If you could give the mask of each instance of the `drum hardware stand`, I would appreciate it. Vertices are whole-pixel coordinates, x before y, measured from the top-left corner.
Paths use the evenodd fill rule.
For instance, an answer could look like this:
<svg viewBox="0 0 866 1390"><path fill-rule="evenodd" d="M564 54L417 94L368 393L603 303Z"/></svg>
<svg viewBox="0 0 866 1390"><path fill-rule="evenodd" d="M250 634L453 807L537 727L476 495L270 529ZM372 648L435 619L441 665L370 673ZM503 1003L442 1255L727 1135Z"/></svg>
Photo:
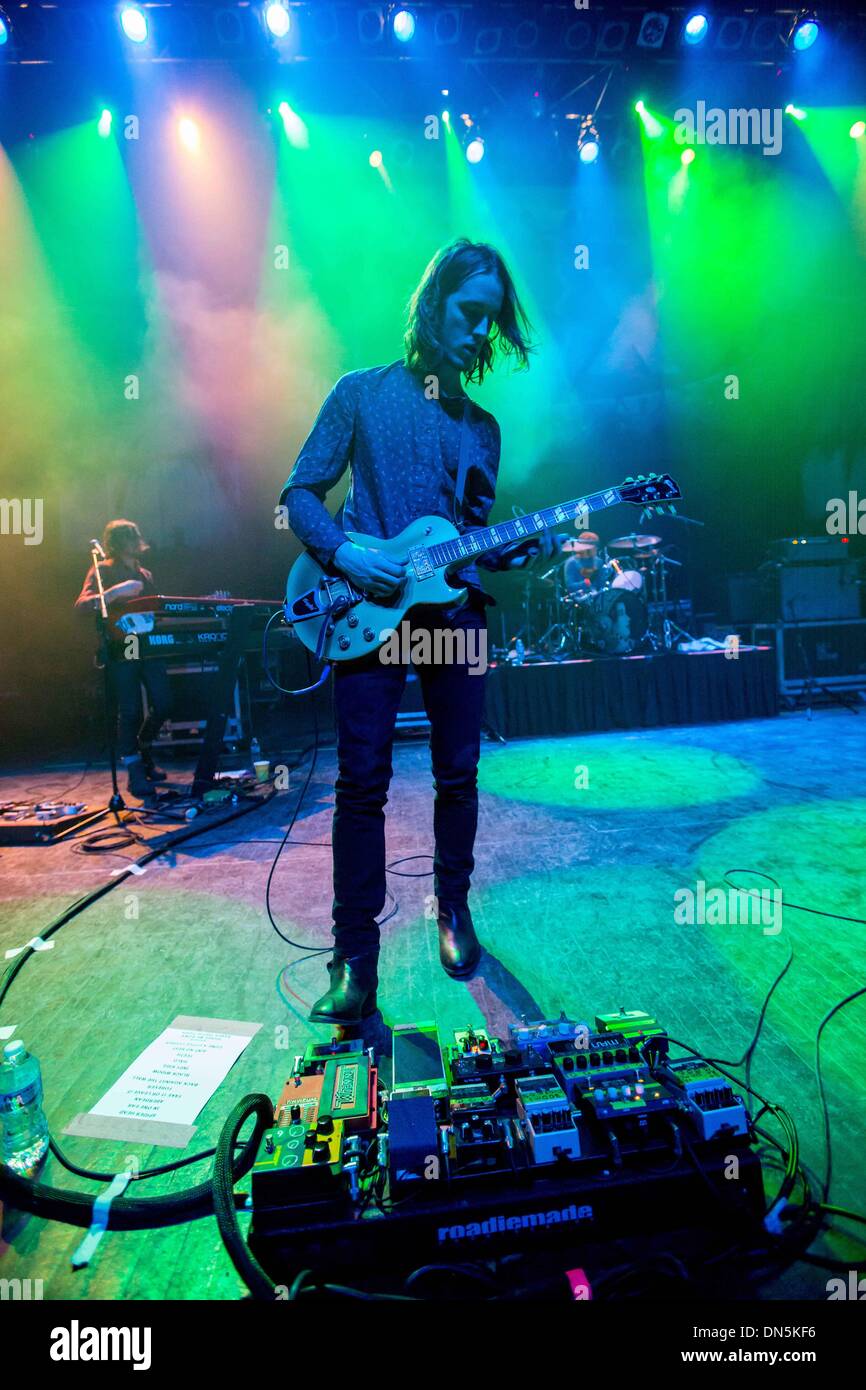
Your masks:
<svg viewBox="0 0 866 1390"><path fill-rule="evenodd" d="M540 577L544 580L554 574L554 620L537 641L537 649L555 660L567 659L572 634L568 625L562 622L563 613L562 588L562 567L557 564ZM554 634L557 640L554 645Z"/></svg>

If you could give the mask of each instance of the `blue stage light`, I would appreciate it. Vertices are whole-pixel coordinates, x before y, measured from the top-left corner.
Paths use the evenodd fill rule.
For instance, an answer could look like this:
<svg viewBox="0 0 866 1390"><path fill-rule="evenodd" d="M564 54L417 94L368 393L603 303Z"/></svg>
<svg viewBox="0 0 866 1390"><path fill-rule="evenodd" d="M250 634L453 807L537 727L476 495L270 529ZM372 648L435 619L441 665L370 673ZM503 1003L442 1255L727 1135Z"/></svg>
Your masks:
<svg viewBox="0 0 866 1390"><path fill-rule="evenodd" d="M801 52L810 49L817 39L820 32L818 22L809 18L796 25L793 36L793 45L796 50Z"/></svg>
<svg viewBox="0 0 866 1390"><path fill-rule="evenodd" d="M479 137L474 137L468 144L466 148L466 157L468 161L473 164L479 163L484 156L484 141Z"/></svg>
<svg viewBox="0 0 866 1390"><path fill-rule="evenodd" d="M125 36L132 42L138 44L144 43L148 36L148 23L147 18L141 9L137 6L124 6L120 15L120 23Z"/></svg>
<svg viewBox="0 0 866 1390"><path fill-rule="evenodd" d="M589 138L579 147L579 157L581 162L585 164L591 164L597 161L599 154L599 146L597 141L593 138Z"/></svg>
<svg viewBox="0 0 866 1390"><path fill-rule="evenodd" d="M8 41L9 35L8 27L4 17L0 14L0 47Z"/></svg>
<svg viewBox="0 0 866 1390"><path fill-rule="evenodd" d="M265 7L265 20L267 27L273 36L279 39L285 38L289 31L291 24L291 17L285 5L278 0L274 0Z"/></svg>
<svg viewBox="0 0 866 1390"><path fill-rule="evenodd" d="M393 17L393 31L396 38L403 43L409 42L414 36L416 24L414 15L409 10L399 10Z"/></svg>
<svg viewBox="0 0 866 1390"><path fill-rule="evenodd" d="M691 45L695 45L701 42L708 35L709 21L705 14L699 12L692 15L685 24L683 34L685 42Z"/></svg>

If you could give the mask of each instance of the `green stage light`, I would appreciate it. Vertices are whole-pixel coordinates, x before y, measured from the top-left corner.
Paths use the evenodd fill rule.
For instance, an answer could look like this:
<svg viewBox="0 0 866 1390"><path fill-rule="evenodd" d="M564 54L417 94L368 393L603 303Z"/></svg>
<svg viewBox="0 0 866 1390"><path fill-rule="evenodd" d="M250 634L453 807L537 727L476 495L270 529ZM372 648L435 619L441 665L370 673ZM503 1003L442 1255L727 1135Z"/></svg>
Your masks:
<svg viewBox="0 0 866 1390"><path fill-rule="evenodd" d="M112 114L107 108L102 111L97 124L98 132L101 137L106 138L110 135L112 127Z"/></svg>
<svg viewBox="0 0 866 1390"><path fill-rule="evenodd" d="M661 124L647 109L642 99L635 103L635 110L640 117L644 128L649 138L654 139L659 138L663 133L663 128Z"/></svg>
<svg viewBox="0 0 866 1390"><path fill-rule="evenodd" d="M866 133L866 123L862 120L857 120L850 128L849 134L852 139L861 139Z"/></svg>
<svg viewBox="0 0 866 1390"><path fill-rule="evenodd" d="M799 122L803 121L807 119L807 115L806 111L790 103L785 108L785 113L791 116L791 117Z"/></svg>
<svg viewBox="0 0 866 1390"><path fill-rule="evenodd" d="M281 119L287 139L294 148L304 149L309 147L309 135L307 126L286 100L282 100L279 104L277 109Z"/></svg>
<svg viewBox="0 0 866 1390"><path fill-rule="evenodd" d="M593 745L591 752L587 743L565 739L552 742L528 740L507 750L489 749L478 770L481 790L500 799L552 806L564 811L617 810L627 805L632 812L661 807L703 805L756 794L762 785L758 771L747 762L697 744L679 744L642 735L636 744L623 735L621 740Z"/></svg>
<svg viewBox="0 0 866 1390"><path fill-rule="evenodd" d="M681 158L681 163L684 165L689 165L695 160L695 153L693 149L688 148L683 151Z"/></svg>

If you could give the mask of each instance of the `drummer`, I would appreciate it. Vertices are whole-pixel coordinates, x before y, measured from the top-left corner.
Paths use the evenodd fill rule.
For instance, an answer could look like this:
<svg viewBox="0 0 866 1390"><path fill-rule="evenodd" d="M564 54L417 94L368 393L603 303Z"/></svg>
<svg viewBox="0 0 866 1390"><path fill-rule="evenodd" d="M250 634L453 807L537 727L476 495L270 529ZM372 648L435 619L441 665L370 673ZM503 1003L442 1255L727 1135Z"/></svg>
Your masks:
<svg viewBox="0 0 866 1390"><path fill-rule="evenodd" d="M602 585L603 571L599 555L599 537L597 533L585 530L580 532L576 540L567 541L561 549L568 555L564 567L564 579L567 593L574 598L598 590Z"/></svg>

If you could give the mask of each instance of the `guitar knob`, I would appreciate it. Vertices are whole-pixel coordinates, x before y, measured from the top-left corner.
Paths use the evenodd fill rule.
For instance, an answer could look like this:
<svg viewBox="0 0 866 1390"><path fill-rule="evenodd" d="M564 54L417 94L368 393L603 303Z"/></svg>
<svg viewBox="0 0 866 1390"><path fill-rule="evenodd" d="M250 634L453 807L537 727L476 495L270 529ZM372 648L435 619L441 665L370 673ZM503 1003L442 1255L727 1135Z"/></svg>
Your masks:
<svg viewBox="0 0 866 1390"><path fill-rule="evenodd" d="M344 635L341 635L338 640L338 644L341 650L345 650L349 648L350 644L349 638Z"/></svg>
<svg viewBox="0 0 866 1390"><path fill-rule="evenodd" d="M353 628L357 627L358 623L358 615L353 613L348 616L346 620L349 627Z"/></svg>
<svg viewBox="0 0 866 1390"><path fill-rule="evenodd" d="M368 627L363 630L363 635L366 641L373 641L375 636L374 631Z"/></svg>

